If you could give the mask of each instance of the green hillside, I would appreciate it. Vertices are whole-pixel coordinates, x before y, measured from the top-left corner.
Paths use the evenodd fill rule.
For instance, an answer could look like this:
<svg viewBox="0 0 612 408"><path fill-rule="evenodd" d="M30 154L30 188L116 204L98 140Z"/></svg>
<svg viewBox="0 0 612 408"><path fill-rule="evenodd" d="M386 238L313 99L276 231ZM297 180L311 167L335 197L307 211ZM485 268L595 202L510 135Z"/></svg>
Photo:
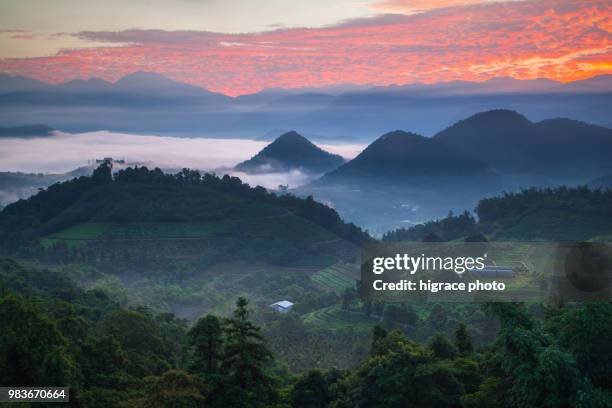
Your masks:
<svg viewBox="0 0 612 408"><path fill-rule="evenodd" d="M150 258L170 254L190 256L198 254L209 260L235 259L236 254L242 254L246 260L252 255L264 261L285 263L333 253L335 244L343 242L357 244L371 238L353 224L345 224L335 211L309 198L303 199L289 195L277 196L260 187L252 188L235 178L227 176L220 178L213 175L186 170L176 175L167 175L158 170L141 168L121 170L112 177L108 168L101 167L90 177L82 177L54 185L32 197L7 206L0 214L0 229L9 239L2 242L4 250L10 253L35 248L40 241L48 256L52 256L53 251L88 258L88 249L95 245L96 251L90 251L92 255L108 253L110 258L118 258L120 263L126 261L120 256L128 251L135 251Z"/></svg>
<svg viewBox="0 0 612 408"><path fill-rule="evenodd" d="M612 190L593 190L586 187L567 188L567 187L541 189L533 188L523 190L517 193L509 193L480 200L474 211L478 219L466 212L457 216L450 214L445 218L428 222L405 229L398 229L387 233L382 240L389 241L408 241L437 240L446 241L466 238L475 239L486 236L490 239L503 240L579 241L592 240L603 240L612 235Z"/></svg>
<svg viewBox="0 0 612 408"><path fill-rule="evenodd" d="M51 234L43 238L43 244L47 247L56 243L65 242L71 245L81 245L89 241L107 242L112 241L128 241L149 240L153 241L176 240L220 240L243 235L247 235L251 238L274 238L280 235L296 241L295 231L301 231L300 237L318 242L326 242L338 238L329 231L298 216L288 213L278 215L234 220L187 223L175 222L135 222L121 223L99 222L83 222ZM270 220L282 220L279 224L271 223Z"/></svg>
<svg viewBox="0 0 612 408"><path fill-rule="evenodd" d="M311 280L323 288L341 293L348 288L354 288L356 284L356 281L359 277L359 270L357 265L345 264L347 263L339 262L319 271L311 277Z"/></svg>

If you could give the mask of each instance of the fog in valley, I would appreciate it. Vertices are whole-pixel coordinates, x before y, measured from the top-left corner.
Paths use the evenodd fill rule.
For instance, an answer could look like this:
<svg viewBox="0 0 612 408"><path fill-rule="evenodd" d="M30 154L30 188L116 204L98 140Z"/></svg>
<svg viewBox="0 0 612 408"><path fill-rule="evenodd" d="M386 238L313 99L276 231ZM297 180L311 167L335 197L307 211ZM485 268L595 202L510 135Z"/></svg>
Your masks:
<svg viewBox="0 0 612 408"><path fill-rule="evenodd" d="M219 174L229 173L238 177L252 185L260 185L267 188L275 188L280 184L296 187L308 183L314 176L296 170L292 172L249 175L231 170L235 164L252 157L270 142L240 139L188 138L148 135L139 135L101 131L75 134L56 132L51 137L31 138L6 138L1 141L0 158L0 172L47 173L65 173L80 167L87 166L88 162L105 157L124 160L128 163L171 169L191 168L206 171L213 171ZM349 159L357 155L365 146L357 144L318 144L321 148Z"/></svg>

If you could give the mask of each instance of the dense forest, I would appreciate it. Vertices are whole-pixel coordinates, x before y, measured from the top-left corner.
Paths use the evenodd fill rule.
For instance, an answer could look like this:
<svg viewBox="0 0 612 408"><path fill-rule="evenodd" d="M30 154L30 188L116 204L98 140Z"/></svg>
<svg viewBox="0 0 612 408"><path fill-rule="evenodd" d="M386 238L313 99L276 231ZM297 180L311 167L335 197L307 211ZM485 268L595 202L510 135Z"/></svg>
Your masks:
<svg viewBox="0 0 612 408"><path fill-rule="evenodd" d="M389 242L432 240L447 241L459 239L508 239L531 240L607 240L612 234L612 189L592 189L585 187L559 187L557 188L528 188L515 193L505 193L499 196L480 200L474 211L477 218L468 212L457 215L451 213L445 218L428 222L409 228L402 228L386 233L382 240Z"/></svg>
<svg viewBox="0 0 612 408"><path fill-rule="evenodd" d="M450 337L438 332L421 344L409 340L403 331L375 326L371 332L369 352L351 369L310 369L294 375L280 364L262 335L262 329L252 322L248 300L240 297L231 316L224 318L209 314L200 318L192 326L170 314L157 314L145 308L126 309L113 302L103 291L81 289L62 273L5 259L0 262L0 318L4 335L0 336L0 383L13 385L60 384L71 386L71 406L106 407L540 407L609 407L612 403L612 382L609 377L612 364L612 303L544 307L536 316L523 304L484 304L481 310L500 323L495 340L483 346L474 346L470 325L459 322Z"/></svg>
<svg viewBox="0 0 612 408"><path fill-rule="evenodd" d="M92 177L84 176L53 185L26 200L21 200L6 207L0 214L0 229L12 239L4 240L3 244L10 243L13 249L17 246L60 230L79 222L93 219L112 222L156 221L167 222L187 222L234 218L242 211L263 210L261 204L282 208L325 228L340 237L356 244L368 241L369 236L354 225L344 223L334 210L308 197L304 199L288 194L278 195L268 192L260 186L253 188L236 177L227 176L219 177L209 173L202 175L198 171L186 169L176 174L165 174L159 169L150 170L145 167L128 168L112 175L110 165L103 164L93 172ZM254 210L250 208L254 203L259 204ZM247 214L251 216L269 214Z"/></svg>
<svg viewBox="0 0 612 408"><path fill-rule="evenodd" d="M565 304L468 304L363 302L359 295L357 247L373 239L356 226L344 223L334 210L311 199L253 188L232 177L200 173L186 169L174 175L138 166L112 174L108 166L100 166L93 175L55 184L34 196L7 206L0 214L3 253L9 257L0 259L0 383L14 385L59 384L71 387L71 406L98 407L487 407L612 407L612 303ZM612 192L582 188L530 189L481 200L473 215L467 212L386 234L385 241L485 241L509 237L599 239L610 233ZM268 306L282 298L296 303L289 313L276 313Z"/></svg>

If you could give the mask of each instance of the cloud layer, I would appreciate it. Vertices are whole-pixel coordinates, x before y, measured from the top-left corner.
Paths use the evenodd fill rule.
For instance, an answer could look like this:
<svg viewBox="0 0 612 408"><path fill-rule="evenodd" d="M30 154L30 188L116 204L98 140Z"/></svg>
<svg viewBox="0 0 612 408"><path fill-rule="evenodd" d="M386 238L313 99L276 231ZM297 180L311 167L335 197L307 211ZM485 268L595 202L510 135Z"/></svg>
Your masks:
<svg viewBox="0 0 612 408"><path fill-rule="evenodd" d="M0 153L0 171L10 171L56 173L63 173L88 164L88 160L110 157L144 164L150 167L175 168L186 167L208 171L214 170L220 173L229 172L254 185L258 184L268 188L277 187L280 183L296 186L306 183L310 179L299 171L253 176L227 170L240 162L250 158L265 146L268 142L239 139L217 139L146 136L101 131L78 134L69 134L58 132L52 137L23 139L19 138L3 138ZM319 145L321 148L348 158L354 157L363 149L362 145Z"/></svg>
<svg viewBox="0 0 612 408"><path fill-rule="evenodd" d="M612 72L612 3L608 0L536 0L497 2L453 1L437 1L438 6L452 6L411 14L432 5L432 1L385 0L377 4L381 10L405 12L410 15L385 15L348 21L339 25L313 29L297 28L246 34L223 34L199 31L130 30L115 32L88 31L75 34L79 39L109 43L115 46L67 50L49 57L0 60L0 71L22 74L51 82L60 82L76 78L100 77L112 81L137 70L155 71L180 81L187 82L230 95L250 93L269 87L287 87L320 86L344 83L389 85L419 81L434 82L459 79L482 80L497 76L510 76L522 79L544 77L566 81Z"/></svg>

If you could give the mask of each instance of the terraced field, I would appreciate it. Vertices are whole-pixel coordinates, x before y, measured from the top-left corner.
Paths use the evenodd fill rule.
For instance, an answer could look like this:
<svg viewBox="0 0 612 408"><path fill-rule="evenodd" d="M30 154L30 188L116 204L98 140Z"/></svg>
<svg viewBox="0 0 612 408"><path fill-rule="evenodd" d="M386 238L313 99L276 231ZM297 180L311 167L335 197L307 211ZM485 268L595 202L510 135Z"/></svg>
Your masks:
<svg viewBox="0 0 612 408"><path fill-rule="evenodd" d="M181 223L183 222L144 222L122 223L90 222L81 223L50 235L43 239L43 245L49 246L58 241L67 241L72 246L91 240L109 241L116 240L164 240L187 239L210 239L232 237L252 238L257 237L279 237L292 241L307 239L314 242L323 242L337 238L332 233L300 217L288 213L273 217L257 217L239 220ZM282 222L274 222L276 218L283 218Z"/></svg>
<svg viewBox="0 0 612 408"><path fill-rule="evenodd" d="M341 292L345 289L355 287L355 283L359 273L355 269L355 265L339 262L331 266L322 270L311 276L311 279L317 284L326 289Z"/></svg>
<svg viewBox="0 0 612 408"><path fill-rule="evenodd" d="M378 320L373 318L369 318L360 313L345 311L340 308L341 307L336 305L317 310L308 314L304 318L304 323L311 324L331 329L338 329L350 327L357 329L365 329L370 330L374 325L379 324Z"/></svg>

